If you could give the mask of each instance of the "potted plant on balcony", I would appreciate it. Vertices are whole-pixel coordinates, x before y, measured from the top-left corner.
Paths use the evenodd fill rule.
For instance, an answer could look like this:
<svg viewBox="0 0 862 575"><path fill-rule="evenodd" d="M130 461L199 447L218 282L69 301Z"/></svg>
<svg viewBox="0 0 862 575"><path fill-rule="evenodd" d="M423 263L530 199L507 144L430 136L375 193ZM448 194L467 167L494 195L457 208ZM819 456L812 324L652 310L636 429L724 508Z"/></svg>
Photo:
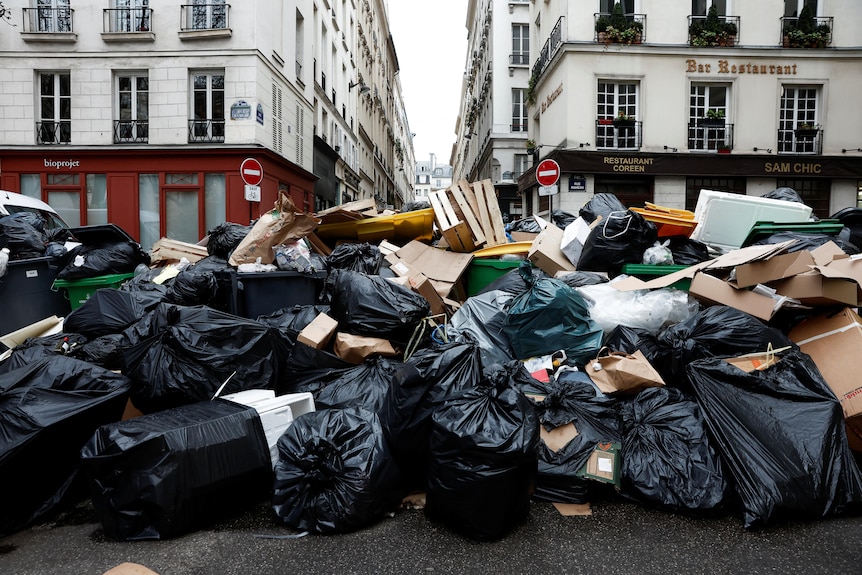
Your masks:
<svg viewBox="0 0 862 575"><path fill-rule="evenodd" d="M731 152L731 147L725 143L720 143L717 148L717 153L722 154L730 154Z"/></svg>
<svg viewBox="0 0 862 575"><path fill-rule="evenodd" d="M620 109L617 116L613 119L613 125L617 128L633 128L635 125L635 118L626 114Z"/></svg>
<svg viewBox="0 0 862 575"><path fill-rule="evenodd" d="M736 43L736 37L738 30L736 23L720 19L715 3L708 10L706 20L694 20L689 28L690 42L691 46L734 46Z"/></svg>
<svg viewBox="0 0 862 575"><path fill-rule="evenodd" d="M703 117L699 121L699 125L702 127L724 127L725 123L725 112L721 109L708 109Z"/></svg>
<svg viewBox="0 0 862 575"><path fill-rule="evenodd" d="M534 139L527 139L525 142L525 146L528 154L533 155L536 149L537 145Z"/></svg>
<svg viewBox="0 0 862 575"><path fill-rule="evenodd" d="M797 124L795 131L796 136L799 138L808 138L817 137L819 130L819 125L807 122L804 122Z"/></svg>
<svg viewBox="0 0 862 575"><path fill-rule="evenodd" d="M831 31L829 24L822 24L818 25L810 6L806 4L800 12L799 16L795 22L788 21L785 24L783 32L783 47L794 48L824 48L829 42Z"/></svg>
<svg viewBox="0 0 862 575"><path fill-rule="evenodd" d="M613 43L634 44L639 44L642 40L643 24L640 22L627 20L620 3L616 2L613 7L610 16L600 16L596 22L597 41L607 44Z"/></svg>

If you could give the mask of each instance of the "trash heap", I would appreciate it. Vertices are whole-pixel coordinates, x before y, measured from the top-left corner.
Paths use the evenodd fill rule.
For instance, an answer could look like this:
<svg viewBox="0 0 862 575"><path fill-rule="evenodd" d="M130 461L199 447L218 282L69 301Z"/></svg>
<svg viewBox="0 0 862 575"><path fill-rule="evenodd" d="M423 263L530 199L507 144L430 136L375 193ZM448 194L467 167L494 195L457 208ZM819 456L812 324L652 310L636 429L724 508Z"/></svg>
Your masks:
<svg viewBox="0 0 862 575"><path fill-rule="evenodd" d="M356 202L311 215L300 212L285 193L251 225L223 223L194 245L163 238L145 255L123 239L124 268L99 267L97 255L72 254L96 268L76 274L129 274L117 285L93 287L66 316L0 337L8 349L0 361L0 492L4 508L0 535L34 525L89 496L107 535L118 540L165 539L199 529L220 516L262 501L270 501L275 523L318 534L350 532L380 521L408 496L424 492L427 519L480 542L505 537L529 514L532 501L550 502L563 511L609 496L688 515L738 514L747 530L790 519L816 519L859 511L862 500L862 377L853 362L862 347L862 268L855 211L820 221L792 190L782 189L758 198L703 190L695 213L656 205L628 209L612 194L595 194L576 215L555 211L550 222L534 216L503 225L490 181L457 184L399 212L378 212L373 202Z"/></svg>

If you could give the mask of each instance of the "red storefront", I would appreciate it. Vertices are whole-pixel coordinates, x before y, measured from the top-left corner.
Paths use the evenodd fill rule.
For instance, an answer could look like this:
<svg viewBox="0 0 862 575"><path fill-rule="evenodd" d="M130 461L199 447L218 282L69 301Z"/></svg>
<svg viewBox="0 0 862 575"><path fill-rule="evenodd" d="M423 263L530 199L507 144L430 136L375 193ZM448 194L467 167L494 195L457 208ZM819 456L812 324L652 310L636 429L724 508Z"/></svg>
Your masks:
<svg viewBox="0 0 862 575"><path fill-rule="evenodd" d="M217 224L226 221L245 225L272 207L280 190L286 191L300 210L313 212L315 175L266 149L257 147L224 149L84 149L64 147L46 147L26 150L5 150L0 152L0 188L40 197L51 205L73 225L110 223L118 225L148 249L150 240L166 237L195 243ZM245 200L245 185L240 174L240 164L250 157L259 161L263 168L259 202Z"/></svg>

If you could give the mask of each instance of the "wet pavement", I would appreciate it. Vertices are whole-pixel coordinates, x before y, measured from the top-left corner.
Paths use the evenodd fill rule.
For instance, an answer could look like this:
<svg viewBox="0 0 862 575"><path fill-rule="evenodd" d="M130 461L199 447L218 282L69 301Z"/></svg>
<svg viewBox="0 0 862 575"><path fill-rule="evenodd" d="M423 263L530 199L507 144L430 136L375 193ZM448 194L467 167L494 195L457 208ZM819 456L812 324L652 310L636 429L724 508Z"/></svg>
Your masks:
<svg viewBox="0 0 862 575"><path fill-rule="evenodd" d="M422 510L403 509L362 530L342 535L302 535L279 524L267 503L187 535L163 541L119 542L106 537L89 501L81 504L52 523L35 526L0 539L0 573L7 575L99 575L124 562L138 563L162 575L252 575L471 573L585 574L791 574L859 574L862 570L862 515L856 514L809 522L786 520L760 530L745 531L740 513L731 511L717 517L700 518L654 510L613 496L592 503L592 515L564 517L549 503L533 502L528 518L501 541L475 543L426 518Z"/></svg>

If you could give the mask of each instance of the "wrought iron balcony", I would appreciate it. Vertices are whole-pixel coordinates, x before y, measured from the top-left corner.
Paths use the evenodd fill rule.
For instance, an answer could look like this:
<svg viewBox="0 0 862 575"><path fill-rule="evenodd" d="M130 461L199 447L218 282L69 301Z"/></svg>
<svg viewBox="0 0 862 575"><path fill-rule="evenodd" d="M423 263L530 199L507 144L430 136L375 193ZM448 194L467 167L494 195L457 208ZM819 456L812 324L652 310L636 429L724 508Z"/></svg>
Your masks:
<svg viewBox="0 0 862 575"><path fill-rule="evenodd" d="M69 33L73 32L73 21L74 11L67 6L55 7L42 6L35 8L23 8L23 29L24 33Z"/></svg>
<svg viewBox="0 0 862 575"><path fill-rule="evenodd" d="M598 149L639 150L642 144L642 122L634 120L620 122L619 120L611 119L600 119L596 121L596 145Z"/></svg>
<svg viewBox="0 0 862 575"><path fill-rule="evenodd" d="M800 21L799 17L782 17L781 22L781 45L786 48L824 48L829 46L832 42L833 17L819 17L813 18L813 22Z"/></svg>
<svg viewBox="0 0 862 575"><path fill-rule="evenodd" d="M210 4L185 4L181 5L181 31L192 31L221 30L229 28L229 19L230 5L221 3L214 3Z"/></svg>
<svg viewBox="0 0 862 575"><path fill-rule="evenodd" d="M692 151L710 151L723 153L732 150L734 143L733 134L735 125L731 124L717 122L713 124L708 122L689 124L688 129L688 148Z"/></svg>
<svg viewBox="0 0 862 575"><path fill-rule="evenodd" d="M811 128L797 126L792 128L778 129L778 138L777 153L782 154L801 154L818 155L822 153L822 140L823 130L817 127Z"/></svg>
<svg viewBox="0 0 862 575"><path fill-rule="evenodd" d="M143 7L135 8L111 8L103 10L103 31L106 33L143 33L152 31L152 9Z"/></svg>
<svg viewBox="0 0 862 575"><path fill-rule="evenodd" d="M188 121L188 143L223 143L225 140L225 119L197 119Z"/></svg>
<svg viewBox="0 0 862 575"><path fill-rule="evenodd" d="M36 143L45 145L62 144L67 144L71 143L71 121L44 121L40 122L36 122Z"/></svg>
<svg viewBox="0 0 862 575"><path fill-rule="evenodd" d="M148 121L130 120L114 120L113 143L148 143Z"/></svg>
<svg viewBox="0 0 862 575"><path fill-rule="evenodd" d="M529 63L529 53L514 53L509 55L509 62L510 66L527 66Z"/></svg>
<svg viewBox="0 0 862 575"><path fill-rule="evenodd" d="M689 44L693 46L723 46L732 47L737 45L737 39L739 32L740 18L737 16L720 16L717 23L712 23L707 20L707 16L695 15L689 15Z"/></svg>
<svg viewBox="0 0 862 575"><path fill-rule="evenodd" d="M615 23L610 13L595 13L595 41L607 44L615 43L626 44L639 44L646 41L646 14L624 14L625 23Z"/></svg>

